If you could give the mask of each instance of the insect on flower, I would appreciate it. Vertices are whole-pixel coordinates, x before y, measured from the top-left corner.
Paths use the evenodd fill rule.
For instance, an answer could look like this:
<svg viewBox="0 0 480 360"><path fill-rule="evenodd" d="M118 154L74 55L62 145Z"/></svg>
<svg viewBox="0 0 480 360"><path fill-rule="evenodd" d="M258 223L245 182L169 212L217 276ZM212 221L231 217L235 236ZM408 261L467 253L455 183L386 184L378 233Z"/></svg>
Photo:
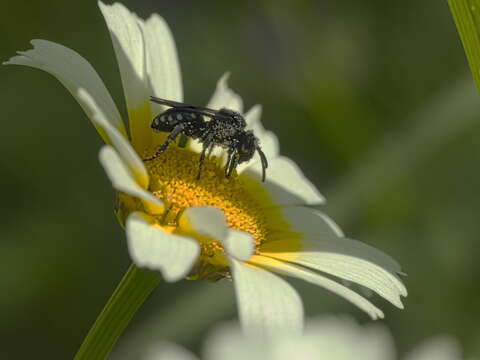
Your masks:
<svg viewBox="0 0 480 360"><path fill-rule="evenodd" d="M226 108L216 110L163 99L151 96L151 101L171 107L158 115L152 121L151 128L156 131L170 133L165 141L153 156L143 159L147 161L153 160L163 153L168 147L181 134L199 141L202 145L202 150L200 154L197 179L199 179L206 155L211 153L215 145L229 150L225 169L225 174L227 178L239 164L251 160L257 150L260 157L262 166L262 181L265 181L265 173L268 166L267 158L261 149L258 138L254 134L252 130L246 130L246 121L240 113ZM207 122L204 117L211 118Z"/></svg>
<svg viewBox="0 0 480 360"><path fill-rule="evenodd" d="M292 334L302 334L304 313L301 299L297 291L278 275L293 277L326 289L344 298L376 319L384 316L383 312L367 299L340 282L345 281L373 291L399 308L404 308L400 297L408 295L400 276L401 266L386 254L364 243L347 238L333 220L316 208L325 201L315 185L308 180L295 162L280 154L278 140L274 133L265 129L261 121L261 108L258 104L243 114L243 100L227 85L228 73L220 78L207 108L184 104L180 69L174 41L166 22L156 13L144 21L120 4L107 5L98 3L110 31L125 93L130 132L126 128L120 113L101 78L88 61L70 48L45 40L32 40L32 49L20 52L5 63L32 67L45 71L57 78L78 101L106 144L100 152L99 159L117 194L116 215L126 232L129 253L136 267L159 271L167 283L186 278L193 280L232 276L242 327L249 333L269 335L278 330ZM169 145L180 135L192 139L183 150ZM156 112L151 100L167 107L165 112ZM138 154L154 155L151 161L143 161ZM267 166L268 155L269 181L262 184ZM205 173L202 179L196 181L200 169ZM219 172L219 159L227 165ZM258 150L259 161L252 160ZM214 157L206 158L212 148ZM149 94L160 97L151 99ZM156 135L153 130L164 132Z"/></svg>

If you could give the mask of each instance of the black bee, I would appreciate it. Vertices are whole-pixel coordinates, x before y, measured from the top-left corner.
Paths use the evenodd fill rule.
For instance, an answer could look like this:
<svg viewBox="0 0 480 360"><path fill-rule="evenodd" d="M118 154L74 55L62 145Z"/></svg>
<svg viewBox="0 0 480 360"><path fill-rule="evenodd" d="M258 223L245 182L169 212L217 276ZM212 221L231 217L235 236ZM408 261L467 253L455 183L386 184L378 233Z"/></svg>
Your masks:
<svg viewBox="0 0 480 360"><path fill-rule="evenodd" d="M149 161L154 159L164 152L173 141L181 134L199 141L203 146L199 161L199 169L197 179L199 179L201 171L207 152L211 152L215 145L227 149L228 158L225 168L225 174L227 178L239 164L250 160L257 150L260 157L262 168L262 181L265 181L265 173L268 166L267 158L260 147L258 138L254 134L252 130L246 130L246 121L240 113L224 108L216 110L158 98L152 96L150 101L172 107L154 117L151 126L152 130L170 133L167 138L154 155L143 160ZM211 119L206 122L205 117Z"/></svg>

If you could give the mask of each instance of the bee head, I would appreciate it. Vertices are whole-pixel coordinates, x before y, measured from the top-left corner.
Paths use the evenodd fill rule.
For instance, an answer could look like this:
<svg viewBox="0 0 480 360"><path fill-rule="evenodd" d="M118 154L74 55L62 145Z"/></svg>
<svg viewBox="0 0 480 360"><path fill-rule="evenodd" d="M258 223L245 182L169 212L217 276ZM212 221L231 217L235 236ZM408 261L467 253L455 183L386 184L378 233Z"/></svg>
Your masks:
<svg viewBox="0 0 480 360"><path fill-rule="evenodd" d="M239 163L245 162L250 160L254 156L258 143L258 139L254 136L253 131L249 130L248 131L244 131L241 135L238 140L237 147L237 151L239 158Z"/></svg>

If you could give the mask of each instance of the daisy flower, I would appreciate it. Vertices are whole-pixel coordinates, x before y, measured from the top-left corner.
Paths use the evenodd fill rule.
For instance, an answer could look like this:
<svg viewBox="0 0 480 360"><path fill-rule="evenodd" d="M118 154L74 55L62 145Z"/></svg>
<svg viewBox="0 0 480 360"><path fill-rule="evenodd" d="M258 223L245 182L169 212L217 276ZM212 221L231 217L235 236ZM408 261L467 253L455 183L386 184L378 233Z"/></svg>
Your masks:
<svg viewBox="0 0 480 360"><path fill-rule="evenodd" d="M303 309L299 294L280 275L302 279L335 293L359 307L375 319L383 316L382 311L365 298L344 284L352 283L373 291L401 309L401 296L406 296L406 290L398 276L400 266L387 255L363 243L346 238L334 222L314 207L323 203L324 198L293 161L280 155L277 137L272 132L265 130L260 121L261 107L256 105L244 113L242 99L227 85L228 73L219 80L208 107L214 109L227 108L243 113L249 129L254 131L269 162L266 181L262 182L261 159L255 158L240 167L227 179L223 167L226 160L225 151L218 147L205 162L201 178L197 179L200 144L190 140L185 148L173 145L152 161L142 161L155 153L166 138L166 133L154 133L150 127L153 118L167 108L149 102L150 96L183 102L182 83L174 40L165 21L156 14L144 21L120 4L106 5L100 2L99 6L109 30L118 64L128 109L128 132L113 100L100 77L87 60L71 49L46 40L32 40L33 49L20 52L5 63L28 66L46 71L58 79L77 100L106 144L101 150L99 158L117 194L116 212L125 229L131 258L138 267L160 271L165 281L174 282L183 278L216 280L226 277L233 279L242 325L249 330L267 331L281 327L298 333L302 329Z"/></svg>
<svg viewBox="0 0 480 360"><path fill-rule="evenodd" d="M394 342L390 333L386 327L377 324L361 326L348 317L330 317L311 318L307 323L305 333L301 336L293 336L282 333L276 333L268 339L260 339L249 334L242 333L236 324L223 324L215 328L209 335L204 344L202 354L202 360L241 360L245 359L254 360L289 360L293 359L312 360L394 360L399 359L396 353ZM445 335L440 335L424 341L404 356L403 360L463 360L461 347L453 337ZM198 360L196 356L189 351L172 343L164 342L154 343L144 354L142 360Z"/></svg>

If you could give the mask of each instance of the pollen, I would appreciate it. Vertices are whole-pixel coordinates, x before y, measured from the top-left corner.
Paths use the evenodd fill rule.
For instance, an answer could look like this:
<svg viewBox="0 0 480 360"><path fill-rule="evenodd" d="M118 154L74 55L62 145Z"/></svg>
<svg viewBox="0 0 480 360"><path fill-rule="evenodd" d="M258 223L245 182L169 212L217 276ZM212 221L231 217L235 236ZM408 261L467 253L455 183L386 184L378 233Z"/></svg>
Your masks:
<svg viewBox="0 0 480 360"><path fill-rule="evenodd" d="M252 193L247 191L241 179L234 172L228 179L225 175L225 170L219 164L219 159L215 157L205 159L201 173L200 179L197 179L199 164L199 155L187 149L172 146L153 160L145 162L150 178L150 191L165 203L167 211L164 221L169 222L175 222L176 217L185 209L190 207L209 206L217 208L223 212L229 227L251 234L257 246L265 242L268 236L268 230L267 221L258 202ZM205 255L215 253L219 246L216 242L202 245Z"/></svg>

